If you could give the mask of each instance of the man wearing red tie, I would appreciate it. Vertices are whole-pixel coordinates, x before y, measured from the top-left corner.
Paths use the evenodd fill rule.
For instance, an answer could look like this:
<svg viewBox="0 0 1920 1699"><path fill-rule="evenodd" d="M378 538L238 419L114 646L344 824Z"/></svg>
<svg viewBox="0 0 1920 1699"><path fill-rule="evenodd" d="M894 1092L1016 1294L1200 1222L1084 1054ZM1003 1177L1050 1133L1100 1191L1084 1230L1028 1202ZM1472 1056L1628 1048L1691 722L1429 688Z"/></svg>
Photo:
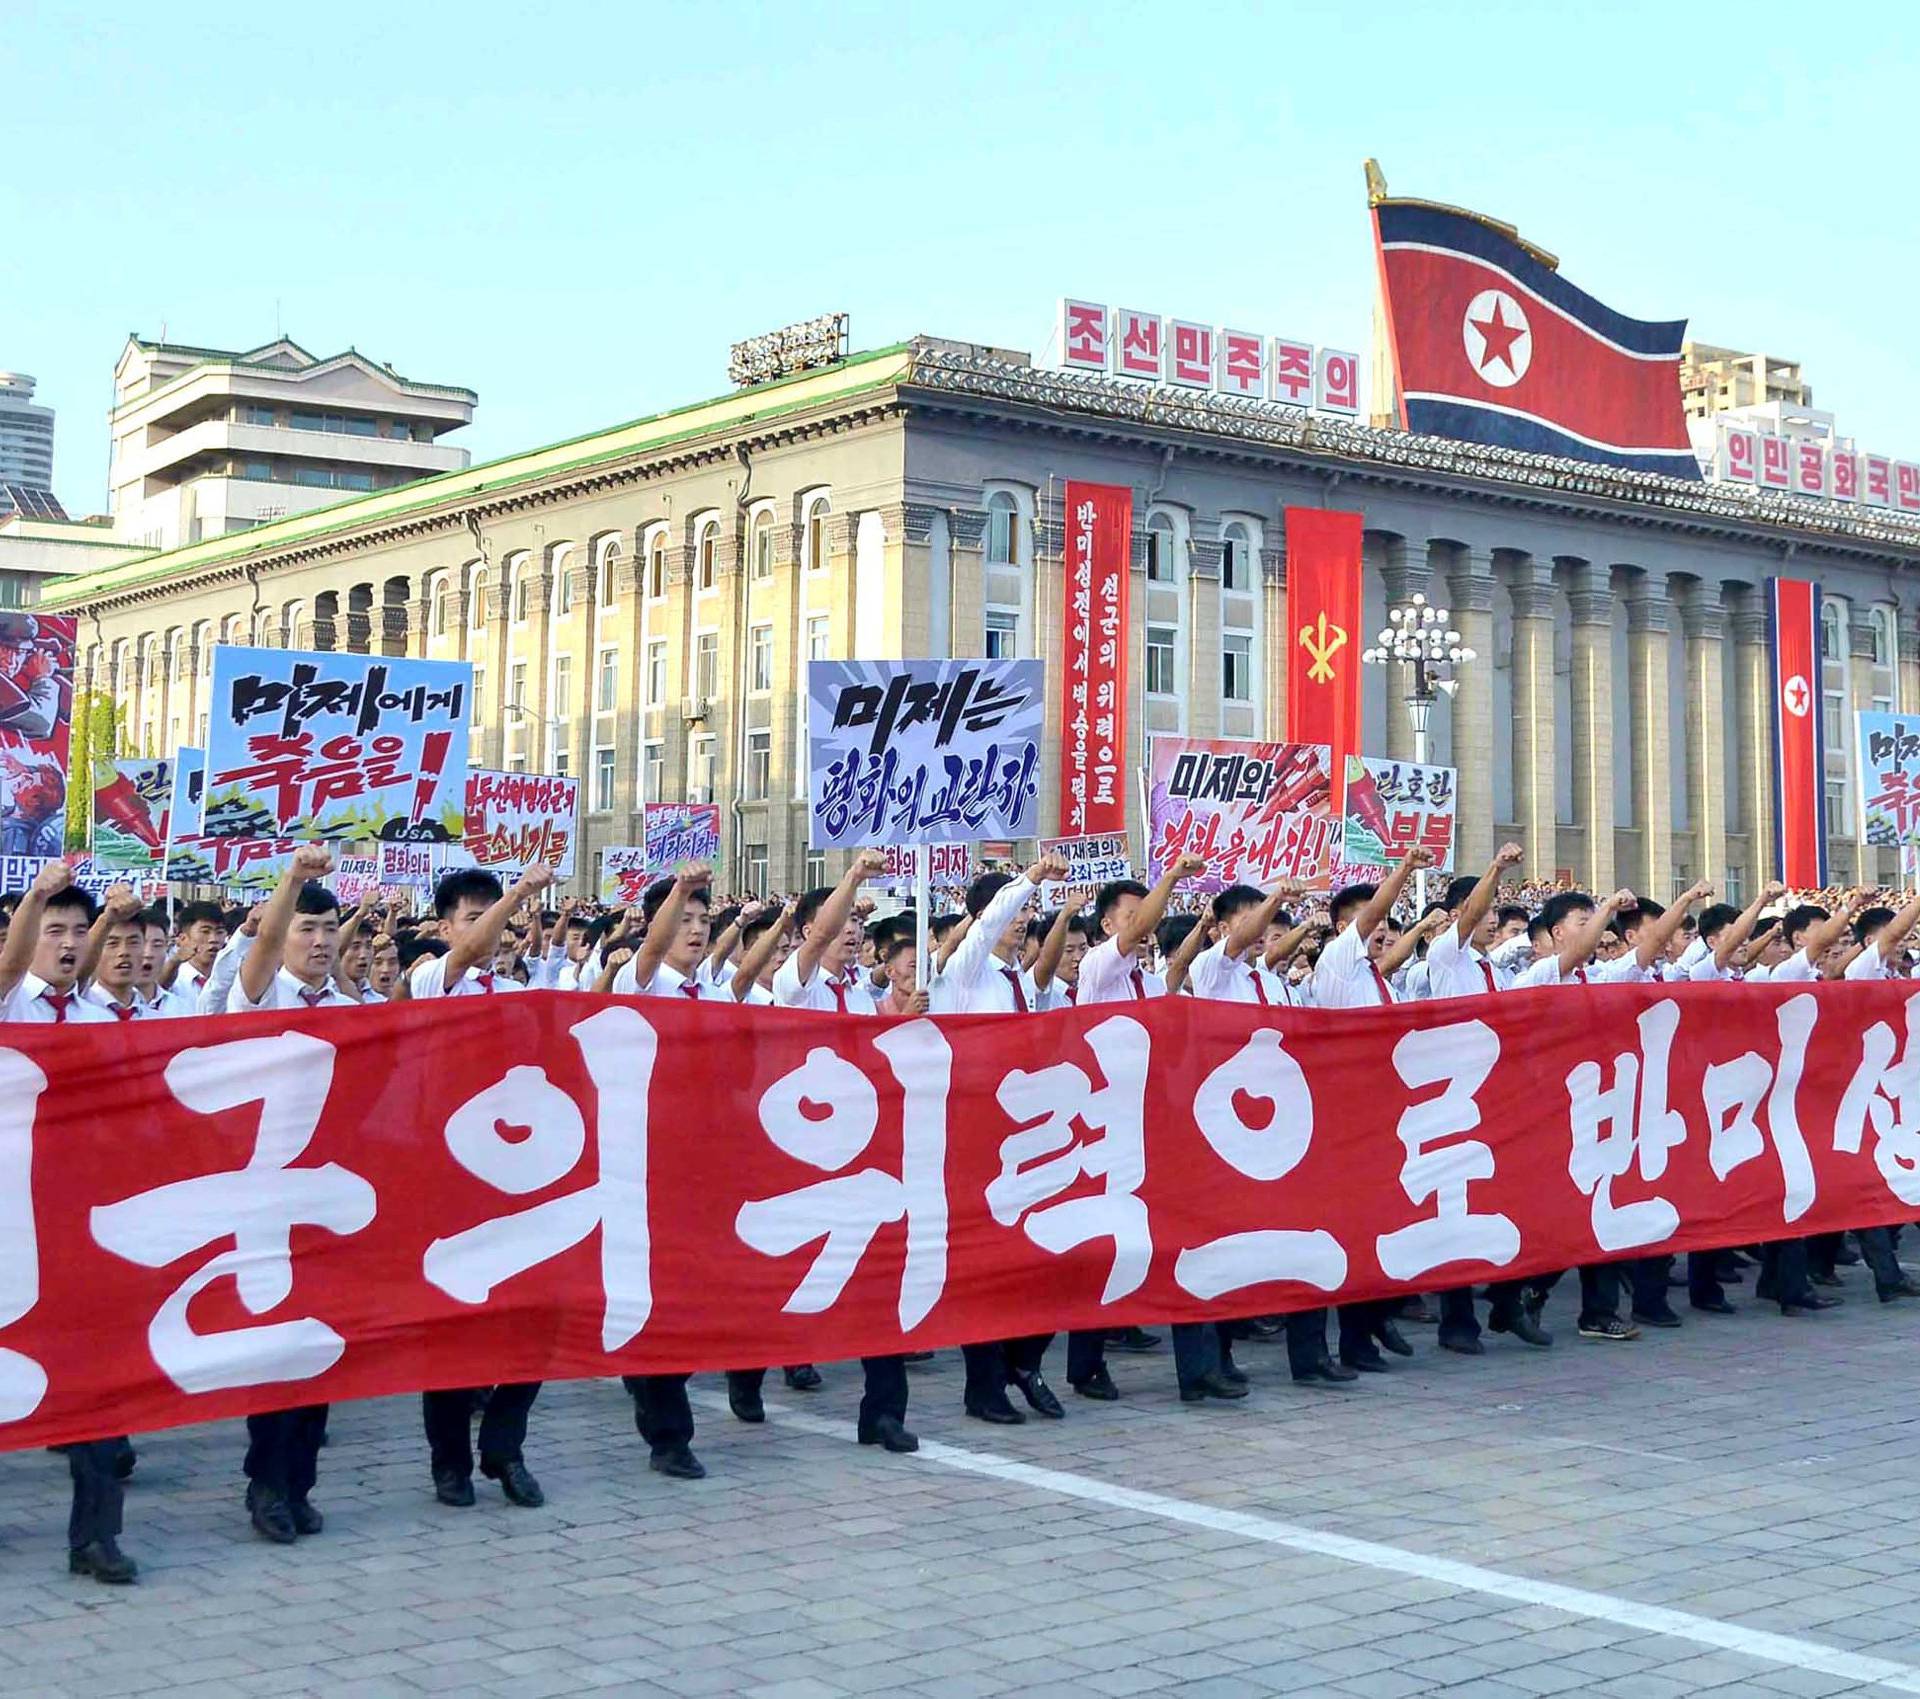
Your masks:
<svg viewBox="0 0 1920 1699"><path fill-rule="evenodd" d="M544 1504L544 1492L524 1465L523 1452L529 1413L542 1384L536 1381L481 1388L434 1389L422 1393L422 1412L436 1499L451 1508L474 1505L472 1413L476 1402L485 1406L478 1435L481 1474L499 1481L508 1503L532 1509ZM492 970L500 940L514 914L552 884L552 869L536 863L506 892L495 874L476 868L451 870L435 885L435 912L447 953L419 961L408 981L413 1000L518 992L525 988L515 979Z"/></svg>
<svg viewBox="0 0 1920 1699"><path fill-rule="evenodd" d="M147 946L140 899L128 886L112 887L87 941L91 967L82 992L83 999L121 1023L159 1015L162 1008L141 998L137 981Z"/></svg>

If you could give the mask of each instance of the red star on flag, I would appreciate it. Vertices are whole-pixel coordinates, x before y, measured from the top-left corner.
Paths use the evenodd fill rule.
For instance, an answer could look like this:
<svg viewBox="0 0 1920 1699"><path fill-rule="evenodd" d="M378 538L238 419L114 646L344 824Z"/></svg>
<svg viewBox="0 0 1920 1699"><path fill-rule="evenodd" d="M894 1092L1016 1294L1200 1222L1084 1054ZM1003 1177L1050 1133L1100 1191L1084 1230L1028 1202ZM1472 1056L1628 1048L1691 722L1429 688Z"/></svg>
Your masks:
<svg viewBox="0 0 1920 1699"><path fill-rule="evenodd" d="M1469 321L1484 339L1484 352L1480 363L1483 369L1497 359L1506 365L1509 371L1516 370L1511 350L1518 338L1526 333L1525 325L1510 325L1504 320L1501 303L1496 298L1490 319Z"/></svg>

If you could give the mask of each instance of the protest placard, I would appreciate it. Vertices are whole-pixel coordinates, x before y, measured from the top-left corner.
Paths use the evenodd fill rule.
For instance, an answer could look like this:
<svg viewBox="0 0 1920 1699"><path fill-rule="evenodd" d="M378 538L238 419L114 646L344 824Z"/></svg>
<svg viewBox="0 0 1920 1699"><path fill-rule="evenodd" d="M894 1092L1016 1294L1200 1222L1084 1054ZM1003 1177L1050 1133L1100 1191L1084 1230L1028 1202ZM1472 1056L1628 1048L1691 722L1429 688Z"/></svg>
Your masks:
<svg viewBox="0 0 1920 1699"><path fill-rule="evenodd" d="M657 875L667 875L690 863L711 863L717 858L720 841L720 809L718 804L648 803L644 810L644 844L647 868Z"/></svg>
<svg viewBox="0 0 1920 1699"><path fill-rule="evenodd" d="M1217 892L1233 884L1266 885L1283 878L1323 887L1341 838L1341 820L1333 813L1329 746L1158 736L1151 739L1149 877L1156 880L1176 856L1192 853L1206 858L1206 871L1188 883L1194 891Z"/></svg>
<svg viewBox="0 0 1920 1699"><path fill-rule="evenodd" d="M1037 660L901 660L897 661L811 661L808 668L811 847L816 850L1029 837L1035 832L1040 743L1044 716L1043 664Z"/></svg>
<svg viewBox="0 0 1920 1699"><path fill-rule="evenodd" d="M624 907L639 903L650 879L646 845L604 847L600 853L600 872L595 895L602 904Z"/></svg>
<svg viewBox="0 0 1920 1699"><path fill-rule="evenodd" d="M1397 862L1411 848L1419 844L1434 852L1434 871L1451 872L1457 807L1457 774L1454 768L1348 755L1344 831L1344 862L1373 868Z"/></svg>
<svg viewBox="0 0 1920 1699"><path fill-rule="evenodd" d="M203 836L460 842L463 835L472 670L467 663L218 645L214 651Z"/></svg>
<svg viewBox="0 0 1920 1699"><path fill-rule="evenodd" d="M143 870L158 868L163 859L174 783L174 761L166 758L101 759L94 762L92 856L97 867Z"/></svg>
<svg viewBox="0 0 1920 1699"><path fill-rule="evenodd" d="M552 867L559 879L574 874L580 781L567 777L472 769L467 782L464 846L473 864L511 880L539 862Z"/></svg>
<svg viewBox="0 0 1920 1699"><path fill-rule="evenodd" d="M57 857L63 849L73 691L75 618L14 609L0 610L0 854Z"/></svg>

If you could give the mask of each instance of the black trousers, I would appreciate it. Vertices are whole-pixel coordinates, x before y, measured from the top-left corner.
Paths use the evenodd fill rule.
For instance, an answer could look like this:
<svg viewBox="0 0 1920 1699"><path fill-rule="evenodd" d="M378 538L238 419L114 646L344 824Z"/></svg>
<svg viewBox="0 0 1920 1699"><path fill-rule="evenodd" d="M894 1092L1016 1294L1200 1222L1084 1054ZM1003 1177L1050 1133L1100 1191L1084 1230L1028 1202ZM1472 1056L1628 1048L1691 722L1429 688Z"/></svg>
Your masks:
<svg viewBox="0 0 1920 1699"><path fill-rule="evenodd" d="M98 1540L117 1539L122 1529L124 1487L114 1467L124 1440L111 1438L77 1443L65 1447L72 1483L72 1502L69 1521L69 1547L76 1550Z"/></svg>
<svg viewBox="0 0 1920 1699"><path fill-rule="evenodd" d="M434 1471L448 1470L469 1478L475 1465L470 1412L473 1393L471 1389L433 1390L422 1394L422 1415ZM483 1470L522 1460L529 1412L540 1391L542 1383L517 1383L497 1386L488 1393L479 1431L479 1457Z"/></svg>
<svg viewBox="0 0 1920 1699"><path fill-rule="evenodd" d="M865 1383L858 1416L858 1433L868 1434L881 1418L890 1416L904 1423L908 1404L908 1378L903 1355L862 1358Z"/></svg>
<svg viewBox="0 0 1920 1699"><path fill-rule="evenodd" d="M1482 1336L1475 1308L1472 1285L1441 1293L1438 1338L1442 1345L1471 1344ZM1530 1282L1524 1279L1486 1283L1490 1322L1510 1324L1521 1312L1524 1294Z"/></svg>
<svg viewBox="0 0 1920 1699"><path fill-rule="evenodd" d="M1105 1369L1105 1330L1076 1330L1068 1334L1067 1375L1070 1384L1078 1386Z"/></svg>
<svg viewBox="0 0 1920 1699"><path fill-rule="evenodd" d="M1038 1370L1054 1335L1044 1333L962 1346L965 1369L965 1397L968 1402L990 1402L997 1396L1004 1396L1004 1390L1012 1374L1027 1375Z"/></svg>
<svg viewBox="0 0 1920 1699"><path fill-rule="evenodd" d="M1338 1306L1340 1360L1350 1366L1359 1361L1377 1358L1381 1355L1376 1339L1378 1329L1398 1309L1401 1299L1368 1301Z"/></svg>
<svg viewBox="0 0 1920 1699"><path fill-rule="evenodd" d="M1877 1294L1883 1295L1898 1288L1905 1278L1898 1261L1892 1230L1886 1227L1858 1229L1855 1234L1862 1256L1873 1274Z"/></svg>
<svg viewBox="0 0 1920 1699"><path fill-rule="evenodd" d="M1631 1290L1631 1306L1636 1314L1651 1316L1672 1315L1668 1284L1673 1258L1668 1254L1633 1259L1626 1267Z"/></svg>
<svg viewBox="0 0 1920 1699"><path fill-rule="evenodd" d="M1580 1286L1580 1308L1578 1324L1583 1327L1595 1322L1611 1318L1618 1319L1620 1283L1620 1266L1612 1263L1581 1265L1578 1271Z"/></svg>
<svg viewBox="0 0 1920 1699"><path fill-rule="evenodd" d="M1296 1376L1311 1373L1327 1365L1330 1361L1327 1339L1327 1311L1325 1307L1288 1313L1284 1318L1285 1337L1290 1371Z"/></svg>
<svg viewBox="0 0 1920 1699"><path fill-rule="evenodd" d="M247 1478L256 1485L276 1491L291 1502L304 1501L316 1482L318 1450L326 1429L328 1405L319 1404L247 1417L249 1443L243 1466Z"/></svg>
<svg viewBox="0 0 1920 1699"><path fill-rule="evenodd" d="M1756 1286L1757 1296L1783 1304L1802 1302L1813 1294L1810 1281L1808 1242L1802 1238L1768 1242L1762 1246L1761 1270Z"/></svg>
<svg viewBox="0 0 1920 1699"><path fill-rule="evenodd" d="M1689 1301L1691 1305L1710 1307L1726 1301L1720 1276L1724 1251L1713 1250L1704 1252L1689 1252L1687 1259L1687 1285Z"/></svg>
<svg viewBox="0 0 1920 1699"><path fill-rule="evenodd" d="M694 1435L694 1421L686 1390L689 1377L684 1375L623 1376L623 1384L634 1400L636 1427L655 1456L689 1445Z"/></svg>

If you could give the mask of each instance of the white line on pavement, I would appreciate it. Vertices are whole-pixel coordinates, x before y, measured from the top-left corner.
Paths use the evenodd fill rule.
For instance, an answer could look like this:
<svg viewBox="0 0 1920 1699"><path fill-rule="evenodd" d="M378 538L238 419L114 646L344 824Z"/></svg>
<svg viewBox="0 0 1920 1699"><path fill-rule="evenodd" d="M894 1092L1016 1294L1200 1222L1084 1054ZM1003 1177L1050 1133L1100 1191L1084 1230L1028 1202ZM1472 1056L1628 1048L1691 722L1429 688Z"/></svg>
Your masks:
<svg viewBox="0 0 1920 1699"><path fill-rule="evenodd" d="M1544 1606L1574 1615L1844 1679L1920 1695L1920 1667L1612 1595L1528 1578L1461 1561L1322 1531L1262 1516L1127 1487L1088 1476L1033 1465L999 1455L922 1439L918 1453L910 1459L1070 1498L1511 1601ZM854 1440L851 1422L810 1415L770 1401L765 1409L781 1426L843 1442ZM711 1410L727 1410L724 1395L694 1392L691 1400Z"/></svg>

